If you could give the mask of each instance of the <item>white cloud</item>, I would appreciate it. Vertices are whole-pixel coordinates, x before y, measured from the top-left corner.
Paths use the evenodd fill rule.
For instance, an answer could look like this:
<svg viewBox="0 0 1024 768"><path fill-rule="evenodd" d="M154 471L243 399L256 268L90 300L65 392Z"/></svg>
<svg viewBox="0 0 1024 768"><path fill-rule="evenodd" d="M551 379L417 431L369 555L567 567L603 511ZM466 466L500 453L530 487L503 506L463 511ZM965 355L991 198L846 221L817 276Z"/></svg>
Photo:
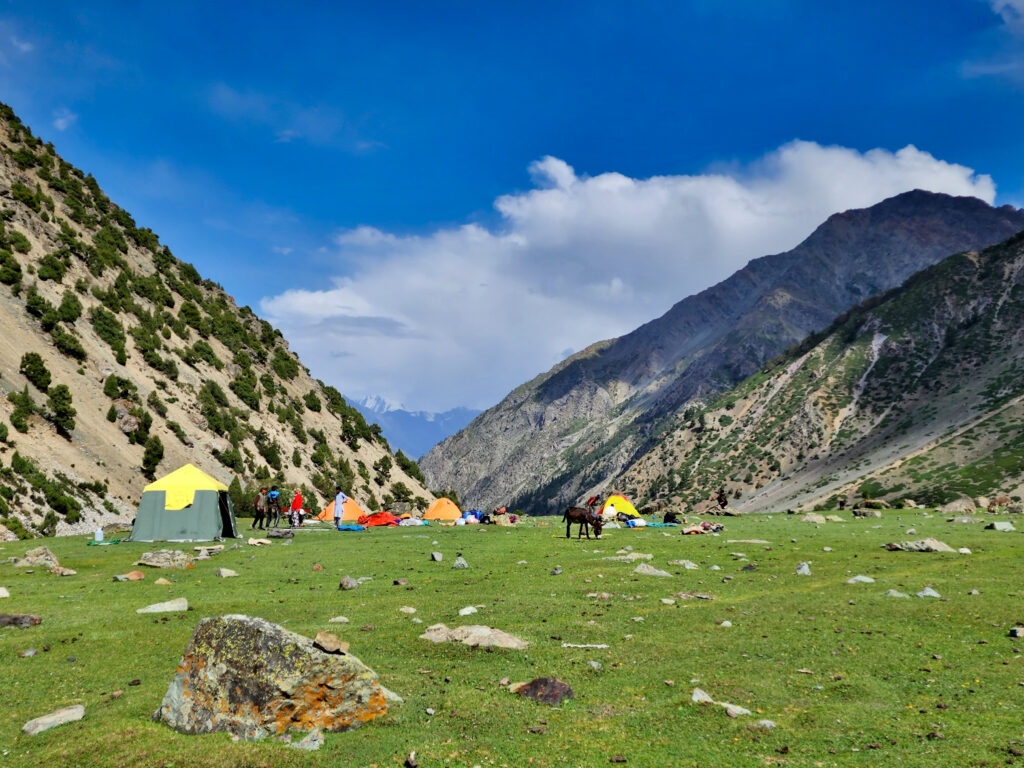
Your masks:
<svg viewBox="0 0 1024 768"><path fill-rule="evenodd" d="M29 53L33 51L35 47L32 43L21 39L13 35L10 38L12 46L20 53Z"/></svg>
<svg viewBox="0 0 1024 768"><path fill-rule="evenodd" d="M617 336L664 312L675 302L728 276L751 258L792 248L832 212L866 206L914 187L995 200L993 180L909 146L895 152L878 149L864 152L797 140L748 165L725 172L634 179L614 172L580 177L565 161L548 156L530 165L534 188L495 200L501 223L491 229L473 223L417 236L400 236L370 227L343 230L335 239L339 274L329 287L291 290L262 300L262 311L279 326L315 373L351 396L379 395L421 409L442 410L458 405L487 407L515 386L563 359L567 349L580 349L600 339Z"/></svg>
<svg viewBox="0 0 1024 768"><path fill-rule="evenodd" d="M990 0L990 5L993 11L1001 17L1005 25L1012 31L1017 34L1024 33L1024 0Z"/></svg>
<svg viewBox="0 0 1024 768"><path fill-rule="evenodd" d="M79 116L66 108L60 108L53 113L53 127L59 131L64 131L75 124Z"/></svg>

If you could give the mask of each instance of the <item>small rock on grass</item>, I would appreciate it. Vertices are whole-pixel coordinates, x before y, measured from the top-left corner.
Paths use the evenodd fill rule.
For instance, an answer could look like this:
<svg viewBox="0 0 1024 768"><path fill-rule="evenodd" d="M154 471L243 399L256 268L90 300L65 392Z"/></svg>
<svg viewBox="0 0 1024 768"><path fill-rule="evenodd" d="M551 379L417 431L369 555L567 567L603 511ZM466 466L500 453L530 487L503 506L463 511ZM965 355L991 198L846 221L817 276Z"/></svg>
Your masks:
<svg viewBox="0 0 1024 768"><path fill-rule="evenodd" d="M874 583L874 579L870 577L862 575L857 575L847 580L846 584L869 583Z"/></svg>
<svg viewBox="0 0 1024 768"><path fill-rule="evenodd" d="M237 577L238 576L237 572L227 568L217 568L216 574L218 577L225 578Z"/></svg>
<svg viewBox="0 0 1024 768"><path fill-rule="evenodd" d="M474 606L466 606L458 611L458 615L465 616L477 613L477 608Z"/></svg>
<svg viewBox="0 0 1024 768"><path fill-rule="evenodd" d="M443 553L435 551L431 553L431 560L435 562L439 562L443 561Z"/></svg>
<svg viewBox="0 0 1024 768"><path fill-rule="evenodd" d="M10 597L10 593L6 587L0 587L0 599L5 599Z"/></svg>
<svg viewBox="0 0 1024 768"><path fill-rule="evenodd" d="M454 569L467 569L469 566L467 561L461 555L454 560L452 567Z"/></svg>
<svg viewBox="0 0 1024 768"><path fill-rule="evenodd" d="M652 566L647 563L641 563L634 568L633 572L642 575L646 575L664 577L670 577L671 574Z"/></svg>
<svg viewBox="0 0 1024 768"><path fill-rule="evenodd" d="M691 561L686 559L681 560L672 560L668 562L668 565L673 566L681 566L687 570L696 570L700 567L695 563Z"/></svg>
<svg viewBox="0 0 1024 768"><path fill-rule="evenodd" d="M316 634L313 645L326 653L333 654L343 654L348 652L350 645L349 643L341 640L335 635L329 632L321 631Z"/></svg>
<svg viewBox="0 0 1024 768"><path fill-rule="evenodd" d="M150 605L136 610L138 614L168 612L179 612L188 610L188 601L184 597Z"/></svg>
<svg viewBox="0 0 1024 768"><path fill-rule="evenodd" d="M888 589L883 595L889 597L902 598L909 598L908 594L898 591L894 589Z"/></svg>
<svg viewBox="0 0 1024 768"><path fill-rule="evenodd" d="M714 703L714 701L710 695L701 688L694 688L690 699L695 703Z"/></svg>
<svg viewBox="0 0 1024 768"><path fill-rule="evenodd" d="M811 575L809 563L805 562L801 562L798 566L796 570L796 575Z"/></svg>
<svg viewBox="0 0 1024 768"><path fill-rule="evenodd" d="M763 719L754 724L759 728L766 730L773 730L777 727L775 722L767 719Z"/></svg>
<svg viewBox="0 0 1024 768"><path fill-rule="evenodd" d="M418 611L416 608L409 606L401 606L399 609L400 612L408 614L414 614Z"/></svg>
<svg viewBox="0 0 1024 768"><path fill-rule="evenodd" d="M145 575L142 571L134 570L127 573L113 576L113 581L119 582L144 580Z"/></svg>
<svg viewBox="0 0 1024 768"><path fill-rule="evenodd" d="M74 705L56 710L46 715L31 720L24 724L22 731L28 735L35 735L51 728L64 724L83 719L85 712L84 705Z"/></svg>
<svg viewBox="0 0 1024 768"><path fill-rule="evenodd" d="M28 658L36 656L38 653L37 649L31 647L19 652L19 657L24 658Z"/></svg>
<svg viewBox="0 0 1024 768"><path fill-rule="evenodd" d="M12 626L22 628L26 628L39 625L42 621L42 617L28 614L0 614L0 627Z"/></svg>
<svg viewBox="0 0 1024 768"><path fill-rule="evenodd" d="M349 619L344 616L337 616L329 619L329 623L349 623Z"/></svg>
<svg viewBox="0 0 1024 768"><path fill-rule="evenodd" d="M161 579L157 579L154 583L156 585L166 586L167 585L171 585L172 582L171 582L165 578L159 578Z"/></svg>
<svg viewBox="0 0 1024 768"><path fill-rule="evenodd" d="M940 598L941 596L939 593L930 587L926 587L917 593L917 597L924 598Z"/></svg>
<svg viewBox="0 0 1024 768"><path fill-rule="evenodd" d="M346 575L341 581L339 585L339 589L348 591L358 588L359 582L355 579L348 575Z"/></svg>
<svg viewBox="0 0 1024 768"><path fill-rule="evenodd" d="M324 738L319 728L316 728L311 731L303 738L297 742L293 742L289 746L296 749L311 751L315 751L320 749L324 742Z"/></svg>

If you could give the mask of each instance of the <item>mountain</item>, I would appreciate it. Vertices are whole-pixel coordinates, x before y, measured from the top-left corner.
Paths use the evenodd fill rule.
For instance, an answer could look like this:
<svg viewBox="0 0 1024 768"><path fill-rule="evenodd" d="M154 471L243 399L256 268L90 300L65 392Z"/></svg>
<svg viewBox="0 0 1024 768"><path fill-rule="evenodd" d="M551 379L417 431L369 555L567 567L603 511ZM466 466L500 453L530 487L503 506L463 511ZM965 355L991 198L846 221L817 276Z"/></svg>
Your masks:
<svg viewBox="0 0 1024 768"><path fill-rule="evenodd" d="M319 509L340 482L362 504L375 508L394 496L424 504L431 498L414 463L393 456L379 433L336 389L312 378L277 330L246 307L239 308L221 286L203 278L195 267L176 258L160 239L107 197L94 178L61 159L52 144L41 142L5 104L0 109L0 372L0 537L89 532L98 525L130 520L147 479L190 461L232 487L236 501L259 483L303 488L309 506Z"/></svg>
<svg viewBox="0 0 1024 768"><path fill-rule="evenodd" d="M994 208L975 198L956 197L917 190L892 197L871 207L834 214L793 250L756 259L721 283L680 301L661 317L620 338L597 343L512 391L501 403L478 416L467 428L443 441L423 458L421 465L430 486L452 488L481 508L507 503L536 511L549 510L603 488L644 452L659 428L679 410L731 387L757 371L761 365L862 300L903 283L913 273L955 252L977 249L996 243L1024 228L1024 212L1008 206Z"/></svg>
<svg viewBox="0 0 1024 768"><path fill-rule="evenodd" d="M839 499L882 498L894 504L905 498L935 506L962 496L1024 494L1024 237L1022 233L985 250L954 255L912 277L903 286L864 303L837 318L830 327L766 365L762 371L701 409L675 416L654 447L613 482L643 500L659 499L701 507L719 487L724 487L739 511L773 511L835 505Z"/></svg>
<svg viewBox="0 0 1024 768"><path fill-rule="evenodd" d="M423 411L409 411L376 397L369 397L354 403L363 415L379 424L390 445L413 457L420 457L443 439L465 427L481 411L460 407L439 413Z"/></svg>

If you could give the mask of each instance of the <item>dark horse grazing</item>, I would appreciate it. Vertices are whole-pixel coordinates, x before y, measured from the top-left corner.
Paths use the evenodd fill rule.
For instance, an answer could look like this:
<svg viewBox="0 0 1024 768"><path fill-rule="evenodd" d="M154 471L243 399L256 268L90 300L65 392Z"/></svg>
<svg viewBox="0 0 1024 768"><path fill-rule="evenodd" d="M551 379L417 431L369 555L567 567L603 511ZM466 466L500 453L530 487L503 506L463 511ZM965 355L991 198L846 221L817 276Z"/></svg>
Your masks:
<svg viewBox="0 0 1024 768"><path fill-rule="evenodd" d="M603 521L600 514L592 511L591 509L578 507L568 507L563 514L563 520L567 522L566 533L566 538L571 538L571 524L578 523L580 527L579 529L578 538L582 538L582 534L586 533L588 539L591 539L589 529L591 526L595 529L596 538L600 540L603 526Z"/></svg>

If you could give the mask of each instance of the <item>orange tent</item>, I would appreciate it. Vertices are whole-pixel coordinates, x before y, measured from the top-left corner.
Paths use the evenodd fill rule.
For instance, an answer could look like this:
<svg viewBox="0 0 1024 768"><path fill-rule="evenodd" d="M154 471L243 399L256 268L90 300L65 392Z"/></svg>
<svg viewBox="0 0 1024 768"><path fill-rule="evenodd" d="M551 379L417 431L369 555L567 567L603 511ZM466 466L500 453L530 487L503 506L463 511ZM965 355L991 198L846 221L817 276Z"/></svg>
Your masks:
<svg viewBox="0 0 1024 768"><path fill-rule="evenodd" d="M426 511L423 516L423 520L430 520L453 521L461 517L462 513L458 506L448 498L438 498Z"/></svg>
<svg viewBox="0 0 1024 768"><path fill-rule="evenodd" d="M350 496L343 506L342 522L346 524L355 524L361 516L366 514L355 501ZM312 519L334 523L334 513L335 501L332 499L319 515Z"/></svg>

